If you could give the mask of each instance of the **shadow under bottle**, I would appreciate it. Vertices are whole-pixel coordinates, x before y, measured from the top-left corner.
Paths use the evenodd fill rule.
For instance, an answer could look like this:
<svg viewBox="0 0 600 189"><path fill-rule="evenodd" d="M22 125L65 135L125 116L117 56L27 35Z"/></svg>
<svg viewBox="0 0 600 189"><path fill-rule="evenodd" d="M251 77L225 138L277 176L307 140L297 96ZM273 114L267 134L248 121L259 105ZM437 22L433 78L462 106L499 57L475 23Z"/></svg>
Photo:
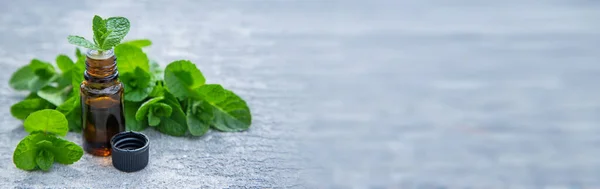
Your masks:
<svg viewBox="0 0 600 189"><path fill-rule="evenodd" d="M81 85L81 99L82 113L83 135L83 146L85 151L93 155L100 156L107 156L111 155L111 148L110 141L113 136L121 132L125 131L125 125L123 99L123 95L124 91L123 86L118 79L118 72L116 64L117 59L112 50L104 51L89 50L86 55L86 70L84 74L85 79Z"/></svg>

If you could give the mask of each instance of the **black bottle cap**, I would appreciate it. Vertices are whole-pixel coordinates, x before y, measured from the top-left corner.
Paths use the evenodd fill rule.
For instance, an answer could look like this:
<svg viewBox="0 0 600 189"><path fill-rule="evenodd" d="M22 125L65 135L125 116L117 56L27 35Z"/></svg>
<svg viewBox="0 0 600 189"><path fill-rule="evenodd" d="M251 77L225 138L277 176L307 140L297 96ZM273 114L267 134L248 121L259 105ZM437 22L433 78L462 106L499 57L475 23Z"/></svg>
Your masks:
<svg viewBox="0 0 600 189"><path fill-rule="evenodd" d="M138 171L143 169L147 166L149 158L149 140L147 136L141 133L131 131L127 131L116 134L111 140L112 154L112 163L115 168L121 171L126 172L133 172Z"/></svg>

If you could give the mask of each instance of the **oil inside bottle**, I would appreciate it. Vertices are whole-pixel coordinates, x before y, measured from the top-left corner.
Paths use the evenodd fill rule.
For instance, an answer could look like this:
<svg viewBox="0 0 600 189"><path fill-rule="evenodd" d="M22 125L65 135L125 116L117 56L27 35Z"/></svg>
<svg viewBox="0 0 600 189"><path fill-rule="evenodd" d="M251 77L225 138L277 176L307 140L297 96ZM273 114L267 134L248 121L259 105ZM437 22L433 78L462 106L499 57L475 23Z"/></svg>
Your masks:
<svg viewBox="0 0 600 189"><path fill-rule="evenodd" d="M84 149L89 153L99 156L109 156L111 151L110 144L110 139L115 135L125 130L124 115L122 106L120 102L120 96L114 95L95 97L85 97L82 105L84 109L83 114L85 120L83 133L84 135Z"/></svg>
<svg viewBox="0 0 600 189"><path fill-rule="evenodd" d="M123 107L123 89L122 85L118 80L118 72L116 68L116 58L112 51L106 52L89 51L86 60L86 65L85 80L81 86L82 117L83 131L83 146L85 151L93 155L100 156L109 156L111 153L110 139L119 132L125 131L125 123Z"/></svg>

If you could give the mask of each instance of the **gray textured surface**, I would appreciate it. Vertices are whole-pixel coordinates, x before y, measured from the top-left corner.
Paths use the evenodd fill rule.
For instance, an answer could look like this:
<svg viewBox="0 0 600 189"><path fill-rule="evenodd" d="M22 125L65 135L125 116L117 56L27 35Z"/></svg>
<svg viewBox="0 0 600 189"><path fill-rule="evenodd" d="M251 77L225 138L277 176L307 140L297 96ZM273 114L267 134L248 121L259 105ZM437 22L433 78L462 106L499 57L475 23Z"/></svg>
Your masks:
<svg viewBox="0 0 600 189"><path fill-rule="evenodd" d="M155 42L149 53L164 65L172 60L189 59L198 64L211 83L221 83L244 97L253 109L254 123L250 131L241 133L212 133L200 138L173 138L148 130L152 141L151 164L142 172L131 174L120 173L111 167L107 158L87 156L72 166L56 165L50 173L20 171L11 164L12 150L25 134L20 123L9 115L8 107L26 94L16 93L7 86L8 74L0 75L0 101L3 105L0 132L0 187L61 187L65 186L103 188L111 187L236 188L306 187L372 188L600 188L600 89L596 82L600 77L600 4L594 1L536 1L530 0L484 1L475 0L376 1L307 0L299 1L156 1L131 1L93 2L65 1L57 2L4 1L0 3L0 63L10 73L34 57L52 61L57 53L71 53L73 48L64 39L69 34L84 34L91 37L90 22L92 14L126 16L132 21L133 27L128 38L150 38ZM70 133L67 138L80 143L79 135Z"/></svg>

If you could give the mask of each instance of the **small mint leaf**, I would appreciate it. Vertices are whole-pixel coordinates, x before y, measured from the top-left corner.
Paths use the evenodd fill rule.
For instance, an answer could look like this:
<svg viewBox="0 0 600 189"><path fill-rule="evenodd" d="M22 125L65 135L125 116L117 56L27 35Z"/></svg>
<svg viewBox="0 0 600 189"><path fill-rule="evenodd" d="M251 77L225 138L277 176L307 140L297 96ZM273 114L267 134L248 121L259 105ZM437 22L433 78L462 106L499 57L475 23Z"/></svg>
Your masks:
<svg viewBox="0 0 600 189"><path fill-rule="evenodd" d="M147 98L154 88L155 82L152 81L152 77L150 73L146 72L137 66L133 72L124 72L120 77L120 79L124 85L125 91L125 100L136 102L142 101Z"/></svg>
<svg viewBox="0 0 600 189"><path fill-rule="evenodd" d="M36 163L39 168L44 171L48 171L52 166L54 162L54 155L50 152L44 149L41 149L38 154L36 158ZM44 141L49 142L49 141L44 140Z"/></svg>
<svg viewBox="0 0 600 189"><path fill-rule="evenodd" d="M39 152L39 148L36 144L41 141L47 138L45 134L41 133L34 133L27 136L19 142L13 154L13 161L17 168L25 170L33 170L37 168L36 158Z"/></svg>
<svg viewBox="0 0 600 189"><path fill-rule="evenodd" d="M154 115L153 111L149 111L148 116L147 115L149 125L154 127L155 126L159 125L161 120L160 117L158 117Z"/></svg>
<svg viewBox="0 0 600 189"><path fill-rule="evenodd" d="M135 115L136 120L141 121L143 120L148 113L151 107L156 103L164 99L164 97L155 97L157 98L153 98L143 103L137 111Z"/></svg>
<svg viewBox="0 0 600 189"><path fill-rule="evenodd" d="M202 136L208 131L213 120L214 119L213 108L210 104L202 100L196 100L188 99L186 114L186 119L189 131L194 136Z"/></svg>
<svg viewBox="0 0 600 189"><path fill-rule="evenodd" d="M73 36L71 35L67 37L68 41L68 42L74 45L80 46L86 48L96 50L102 50L95 44L89 41L82 37L78 36Z"/></svg>
<svg viewBox="0 0 600 189"><path fill-rule="evenodd" d="M143 130L148 126L145 119L141 121L136 120L135 115L137 111L142 103L141 102L137 102L125 101L124 104L125 108L125 112L126 126L128 130L139 131Z"/></svg>
<svg viewBox="0 0 600 189"><path fill-rule="evenodd" d="M103 35L107 32L106 23L104 19L97 15L95 15L93 19L92 27L94 35L94 41L95 41L97 46L101 46L103 41L104 41Z"/></svg>

